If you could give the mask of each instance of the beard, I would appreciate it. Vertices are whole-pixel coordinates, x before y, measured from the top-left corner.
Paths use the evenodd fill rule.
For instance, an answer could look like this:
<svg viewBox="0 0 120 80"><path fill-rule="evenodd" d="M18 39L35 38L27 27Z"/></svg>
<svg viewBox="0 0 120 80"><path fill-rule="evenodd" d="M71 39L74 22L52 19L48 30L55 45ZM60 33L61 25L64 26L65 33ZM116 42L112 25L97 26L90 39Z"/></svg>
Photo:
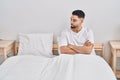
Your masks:
<svg viewBox="0 0 120 80"><path fill-rule="evenodd" d="M79 26L71 26L72 29L74 29L78 27Z"/></svg>

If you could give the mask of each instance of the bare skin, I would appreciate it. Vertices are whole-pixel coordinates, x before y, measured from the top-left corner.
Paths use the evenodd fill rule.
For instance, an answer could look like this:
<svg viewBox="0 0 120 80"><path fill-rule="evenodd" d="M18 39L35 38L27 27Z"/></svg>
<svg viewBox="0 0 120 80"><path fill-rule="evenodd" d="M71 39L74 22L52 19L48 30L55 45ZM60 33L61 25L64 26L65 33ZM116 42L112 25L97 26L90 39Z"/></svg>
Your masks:
<svg viewBox="0 0 120 80"><path fill-rule="evenodd" d="M83 46L78 46L70 44L65 46L61 46L60 49L61 53L66 54L80 54L78 53L85 54L90 54L92 51L94 44L87 40L84 44ZM82 27L82 24L84 20L84 18L79 18L78 16L74 15L72 15L71 20L71 30L74 32L79 33L77 32L81 31Z"/></svg>
<svg viewBox="0 0 120 80"><path fill-rule="evenodd" d="M62 46L60 47L61 53L66 54L80 54L78 53L85 54L90 54L93 48L94 44L90 43L92 42L86 41L84 45L82 46L78 46L69 44L68 46Z"/></svg>

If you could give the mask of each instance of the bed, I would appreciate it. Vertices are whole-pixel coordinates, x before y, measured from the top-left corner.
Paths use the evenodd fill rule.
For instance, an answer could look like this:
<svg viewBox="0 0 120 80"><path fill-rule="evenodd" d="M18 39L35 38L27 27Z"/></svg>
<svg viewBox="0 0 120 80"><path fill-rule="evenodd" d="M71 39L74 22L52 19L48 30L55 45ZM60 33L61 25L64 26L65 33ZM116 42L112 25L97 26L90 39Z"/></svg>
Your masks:
<svg viewBox="0 0 120 80"><path fill-rule="evenodd" d="M26 48L23 48L23 46L25 47L25 43L27 46L29 41L27 43L28 38L24 39L26 40L23 40L24 45L23 44L21 44L19 48L22 46L22 47L19 53L24 52L28 54L28 53L32 52L32 51L37 53L37 52L41 53L38 55L40 56L36 56L36 54L30 53L33 55L22 55L18 55L7 59L0 67L0 80L116 80L116 78L113 72L107 63L104 59L98 56L94 55L89 55L79 54L73 55L61 54L58 56L53 56L49 55L49 58L46 54L47 53L49 54L50 52L48 51L49 47L47 48L46 44L47 41L49 41L52 44L51 38L48 40L45 38L41 42L45 44L40 44L44 46L41 47L40 45L38 46L35 45L33 45L37 43L39 43L38 41L32 40L33 41L34 44L33 44L30 45L29 45L30 50L28 51L28 49ZM43 48L45 48L43 52L41 51L34 51L39 49L37 49L31 50L33 47L31 48L30 47L31 45L35 47L34 48L40 47ZM54 45L54 50L58 48L55 48L56 45ZM43 54L45 53L45 55L40 55ZM45 51L46 49L48 50L46 51ZM32 37L34 40L33 36ZM22 41L20 42L22 43ZM40 49L42 50L44 49ZM27 51L25 51L26 49ZM25 35L24 36L25 38ZM50 44L49 45L50 47ZM16 49L17 51L17 48Z"/></svg>

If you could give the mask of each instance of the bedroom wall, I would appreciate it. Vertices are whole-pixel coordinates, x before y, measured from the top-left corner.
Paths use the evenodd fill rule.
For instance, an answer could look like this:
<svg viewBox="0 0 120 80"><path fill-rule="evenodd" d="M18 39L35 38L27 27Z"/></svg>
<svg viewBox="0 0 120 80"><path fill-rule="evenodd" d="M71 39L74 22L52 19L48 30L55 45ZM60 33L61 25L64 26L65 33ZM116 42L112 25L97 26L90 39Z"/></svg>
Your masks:
<svg viewBox="0 0 120 80"><path fill-rule="evenodd" d="M104 43L105 45L105 54L107 62L109 59L109 48L108 41L111 40L120 40L120 0L68 0L70 1L62 0L0 0L0 38L5 39L14 39L14 40L18 39L18 33L25 33L44 32L52 32L56 35L55 36L59 35L62 30L69 27L70 25L70 20L71 12L74 10L79 9L83 10L86 14L86 17L83 25L85 26L83 27L89 27L93 30L95 38L95 43ZM56 41L56 38L53 39Z"/></svg>

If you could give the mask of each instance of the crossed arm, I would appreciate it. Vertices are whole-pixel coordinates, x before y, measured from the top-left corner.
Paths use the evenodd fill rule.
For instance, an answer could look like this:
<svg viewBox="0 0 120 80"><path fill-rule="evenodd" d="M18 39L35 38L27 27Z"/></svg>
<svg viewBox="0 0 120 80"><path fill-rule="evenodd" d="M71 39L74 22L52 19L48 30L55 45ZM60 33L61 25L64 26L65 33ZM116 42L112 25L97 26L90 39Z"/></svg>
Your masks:
<svg viewBox="0 0 120 80"><path fill-rule="evenodd" d="M70 45L65 46L61 46L60 49L61 53L68 54L79 54L77 53L86 54L90 54L93 48L94 44L90 43L92 42L86 41L83 46L79 46L68 44Z"/></svg>

